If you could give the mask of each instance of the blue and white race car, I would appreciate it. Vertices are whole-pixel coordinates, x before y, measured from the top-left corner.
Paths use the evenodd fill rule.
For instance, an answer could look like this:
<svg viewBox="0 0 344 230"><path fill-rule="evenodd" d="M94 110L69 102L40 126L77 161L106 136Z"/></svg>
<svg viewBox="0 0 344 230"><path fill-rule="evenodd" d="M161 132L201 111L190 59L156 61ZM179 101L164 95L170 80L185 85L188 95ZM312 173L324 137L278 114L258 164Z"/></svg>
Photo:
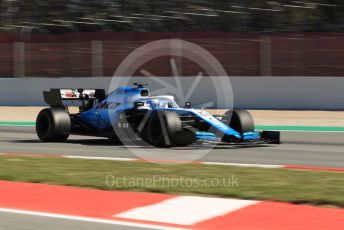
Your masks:
<svg viewBox="0 0 344 230"><path fill-rule="evenodd" d="M252 116L245 110L229 110L221 116L215 116L202 109L193 109L190 102L185 103L185 107L180 107L175 101L173 96L168 95L156 96L151 95L149 90L141 83L134 83L135 87L121 86L106 96L105 90L99 89L90 90L86 89L52 89L47 92L43 92L45 102L49 104L50 108L43 109L38 115L36 122L36 131L39 139L45 142L65 142L70 134L104 137L121 141L132 138L138 138L151 145L158 147L186 146L196 143L203 142L236 144L259 143L280 143L280 137L279 132L269 131L258 132L254 130L254 124ZM66 105L65 101L76 101L80 103L79 112L75 114L70 114Z"/></svg>

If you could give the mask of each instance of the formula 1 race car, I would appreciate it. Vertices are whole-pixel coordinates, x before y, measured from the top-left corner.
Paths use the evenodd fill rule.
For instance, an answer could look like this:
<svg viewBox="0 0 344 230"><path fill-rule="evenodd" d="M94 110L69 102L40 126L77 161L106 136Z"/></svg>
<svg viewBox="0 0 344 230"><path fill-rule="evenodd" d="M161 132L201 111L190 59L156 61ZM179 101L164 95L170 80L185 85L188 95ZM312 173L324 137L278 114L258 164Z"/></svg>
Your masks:
<svg viewBox="0 0 344 230"><path fill-rule="evenodd" d="M50 108L43 109L38 115L36 122L36 131L40 140L44 142L65 142L70 134L104 137L121 141L133 137L130 133L153 146L160 147L187 146L197 142L227 143L232 144L261 143L280 143L280 137L279 132L270 131L254 132L254 124L252 116L245 110L229 110L221 116L215 116L202 109L193 109L190 102L185 103L183 108L178 106L173 97L169 95L157 96L152 96L143 83L135 83L133 87L121 86L107 96L104 89L51 89L47 92L43 92L45 102L49 104ZM78 113L70 114L66 105L67 101L76 101L80 104Z"/></svg>

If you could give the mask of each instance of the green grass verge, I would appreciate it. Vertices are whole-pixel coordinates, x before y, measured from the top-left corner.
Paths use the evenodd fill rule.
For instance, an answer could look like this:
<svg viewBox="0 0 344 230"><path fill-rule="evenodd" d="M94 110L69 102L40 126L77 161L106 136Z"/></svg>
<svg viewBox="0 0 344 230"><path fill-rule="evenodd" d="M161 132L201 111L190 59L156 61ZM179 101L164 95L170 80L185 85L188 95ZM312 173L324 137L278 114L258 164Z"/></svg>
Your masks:
<svg viewBox="0 0 344 230"><path fill-rule="evenodd" d="M32 157L0 156L0 180L19 181L86 187L108 190L117 190L140 191L180 194L195 194L225 197L232 197L246 199L269 200L308 204L337 206L344 207L344 173L277 169L248 168L207 165L183 164L159 164L139 162L101 161L56 158ZM228 183L230 178L233 183ZM156 181L152 181L155 177Z"/></svg>

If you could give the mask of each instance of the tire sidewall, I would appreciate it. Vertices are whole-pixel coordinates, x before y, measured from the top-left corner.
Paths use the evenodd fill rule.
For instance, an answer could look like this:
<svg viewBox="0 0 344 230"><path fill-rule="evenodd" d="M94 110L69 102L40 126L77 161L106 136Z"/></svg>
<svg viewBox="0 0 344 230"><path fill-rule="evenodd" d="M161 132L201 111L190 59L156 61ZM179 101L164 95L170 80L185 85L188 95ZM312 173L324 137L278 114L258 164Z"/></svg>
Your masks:
<svg viewBox="0 0 344 230"><path fill-rule="evenodd" d="M71 129L71 120L68 111L64 108L56 107L58 108L48 108L44 109L38 114L36 122L36 131L39 139L45 142L60 142L65 141L68 137L70 133ZM41 127L47 125L49 127Z"/></svg>
<svg viewBox="0 0 344 230"><path fill-rule="evenodd" d="M152 112L148 121L147 126L147 139L149 143L155 146L160 147L168 147L175 145L174 135L175 137L176 133L182 131L182 127L181 120L175 112L166 110L157 110ZM165 136L164 136L166 130L166 133L170 143L166 143ZM165 126L166 129L165 132L162 127ZM161 124L161 122L164 122L164 125Z"/></svg>
<svg viewBox="0 0 344 230"><path fill-rule="evenodd" d="M255 128L254 121L254 120L251 114L246 110L229 110L225 113L225 117L228 123L227 124L236 131L242 134L246 132L253 132Z"/></svg>
<svg viewBox="0 0 344 230"><path fill-rule="evenodd" d="M50 131L53 127L52 128L53 124L52 118L53 119L51 112L51 109L43 109L38 115L36 121L36 132L40 140L45 141L47 141L53 138L52 134L54 134Z"/></svg>

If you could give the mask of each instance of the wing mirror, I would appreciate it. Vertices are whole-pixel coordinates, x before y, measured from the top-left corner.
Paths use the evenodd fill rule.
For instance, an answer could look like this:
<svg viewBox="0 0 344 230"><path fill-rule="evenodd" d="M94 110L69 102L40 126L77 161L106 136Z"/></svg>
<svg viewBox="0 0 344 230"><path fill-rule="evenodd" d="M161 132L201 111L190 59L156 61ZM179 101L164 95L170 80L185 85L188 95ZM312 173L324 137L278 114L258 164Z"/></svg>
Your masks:
<svg viewBox="0 0 344 230"><path fill-rule="evenodd" d="M191 102L185 102L185 108L191 108L192 105Z"/></svg>

